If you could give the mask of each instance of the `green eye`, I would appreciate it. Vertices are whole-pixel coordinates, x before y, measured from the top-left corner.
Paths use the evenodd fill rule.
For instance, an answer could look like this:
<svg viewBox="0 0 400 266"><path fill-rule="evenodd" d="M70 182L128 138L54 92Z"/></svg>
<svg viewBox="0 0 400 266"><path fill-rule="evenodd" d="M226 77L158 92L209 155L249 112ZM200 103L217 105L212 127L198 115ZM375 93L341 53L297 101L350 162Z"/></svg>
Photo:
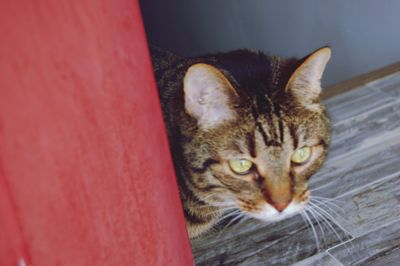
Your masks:
<svg viewBox="0 0 400 266"><path fill-rule="evenodd" d="M300 148L296 150L295 151L292 156L291 159L291 161L295 163L300 164L307 162L311 155L311 148L307 146Z"/></svg>
<svg viewBox="0 0 400 266"><path fill-rule="evenodd" d="M244 159L240 159L236 160L229 160L229 165L232 171L238 174L247 174L251 168L253 164L251 161Z"/></svg>

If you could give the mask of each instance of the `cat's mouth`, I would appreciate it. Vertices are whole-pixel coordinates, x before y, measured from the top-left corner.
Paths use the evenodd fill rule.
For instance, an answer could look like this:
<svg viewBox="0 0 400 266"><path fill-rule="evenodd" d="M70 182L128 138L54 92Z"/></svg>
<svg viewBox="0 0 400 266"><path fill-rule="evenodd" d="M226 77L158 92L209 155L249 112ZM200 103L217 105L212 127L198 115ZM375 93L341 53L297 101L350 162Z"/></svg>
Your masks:
<svg viewBox="0 0 400 266"><path fill-rule="evenodd" d="M259 210L252 212L246 211L247 214L252 217L259 220L266 222L277 222L288 218L300 213L305 207L307 203L308 202L298 202L292 201L283 211L279 211L271 205L267 203L264 204Z"/></svg>

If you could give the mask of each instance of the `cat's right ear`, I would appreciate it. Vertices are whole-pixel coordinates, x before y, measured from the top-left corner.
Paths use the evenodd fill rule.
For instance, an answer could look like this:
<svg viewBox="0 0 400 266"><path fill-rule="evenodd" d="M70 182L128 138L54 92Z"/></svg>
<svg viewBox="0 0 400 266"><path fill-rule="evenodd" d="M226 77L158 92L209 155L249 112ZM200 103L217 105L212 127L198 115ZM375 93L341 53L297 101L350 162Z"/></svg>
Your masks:
<svg viewBox="0 0 400 266"><path fill-rule="evenodd" d="M198 121L199 126L204 129L209 129L217 126L224 122L235 119L236 113L233 107L233 103L238 96L235 90L223 73L213 66L206 64L200 63L191 66L187 71L184 80L184 94L185 108L187 113Z"/></svg>
<svg viewBox="0 0 400 266"><path fill-rule="evenodd" d="M320 83L323 73L328 62L331 56L331 49L328 47L324 47L317 50L310 55L306 57L299 67L295 71L290 78L286 86L285 91L290 91L297 101L309 108L312 109L315 101L319 98L321 91Z"/></svg>

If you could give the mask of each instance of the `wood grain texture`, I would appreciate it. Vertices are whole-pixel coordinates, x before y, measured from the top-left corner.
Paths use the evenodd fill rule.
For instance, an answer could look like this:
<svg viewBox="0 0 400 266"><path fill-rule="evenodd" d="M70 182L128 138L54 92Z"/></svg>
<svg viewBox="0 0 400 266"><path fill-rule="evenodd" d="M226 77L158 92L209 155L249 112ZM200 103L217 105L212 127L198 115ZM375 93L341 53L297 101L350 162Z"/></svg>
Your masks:
<svg viewBox="0 0 400 266"><path fill-rule="evenodd" d="M333 127L332 132L332 140L330 152L331 157L347 156L348 153L362 149L363 146L369 145L372 143L379 143L382 136L382 134L396 136L400 127L400 100L383 105L368 112L346 119L345 121L336 123Z"/></svg>
<svg viewBox="0 0 400 266"><path fill-rule="evenodd" d="M399 173L395 175L391 178L380 180L361 189L344 195L344 196L339 197L337 202L346 212L337 216L336 219L352 236L357 237L369 231L373 228L379 227L392 222L400 220L400 170Z"/></svg>
<svg viewBox="0 0 400 266"><path fill-rule="evenodd" d="M293 264L293 266L342 266L342 264L336 260L336 259L326 252L321 252L317 254L301 261Z"/></svg>
<svg viewBox="0 0 400 266"><path fill-rule="evenodd" d="M363 266L383 266L394 265L398 265L400 260L400 247L396 246L394 248L390 250L386 250L382 255L382 253L379 255L372 258L366 259L364 258Z"/></svg>
<svg viewBox="0 0 400 266"><path fill-rule="evenodd" d="M363 87L352 91L346 92L345 95L339 95L337 99L333 99L327 102L326 104L328 112L333 124L335 124L358 115L363 114L373 109L393 101L393 98L384 93L380 91L377 91L369 87Z"/></svg>
<svg viewBox="0 0 400 266"><path fill-rule="evenodd" d="M193 250L197 265L287 265L295 262L303 258L311 256L317 252L316 244L311 230L305 224L301 217L297 216L283 222L274 224L267 225L253 220L233 226L227 229L223 233L223 237L220 236L220 232L211 233L201 239L192 241L193 246ZM325 240L321 245L326 248L335 244L340 243L340 239L348 239L345 234L335 227L335 230L339 233L339 237L330 229L325 231ZM319 237L322 237L322 232L318 231ZM245 230L241 229L246 226ZM316 222L314 226L318 226Z"/></svg>
<svg viewBox="0 0 400 266"><path fill-rule="evenodd" d="M391 75L386 77L369 83L368 86L384 92L398 99L399 99L400 93L400 73L395 73Z"/></svg>
<svg viewBox="0 0 400 266"><path fill-rule="evenodd" d="M336 160L334 158L328 161L321 171L311 178L309 183L311 190L315 190L314 195L332 198L338 197L343 194L360 187L376 181L383 177L388 176L399 171L400 159L400 137L395 136L384 143L378 143L353 152Z"/></svg>
<svg viewBox="0 0 400 266"><path fill-rule="evenodd" d="M344 265L378 265L378 262L393 261L393 259L400 257L400 219L391 223L381 227L375 227L375 230L359 237L351 241L342 244L328 250L328 252ZM399 261L394 264L385 264L388 265L398 265Z"/></svg>
<svg viewBox="0 0 400 266"><path fill-rule="evenodd" d="M279 223L267 225L257 221L250 220L225 228L221 234L218 228L202 237L191 242L197 265L291 265L351 265L355 264L366 265L390 265L400 257L400 242L397 234L400 217L400 73L395 73L326 100L327 109L333 121L333 139L327 160L323 167L310 181L310 187L313 191L312 195L335 199L327 203L319 203L319 207L330 215L341 227L333 226L340 236L337 236L325 221L320 225L324 230L326 241L322 245L322 249L318 251L311 231L307 229L301 218L297 216ZM321 243L324 235L320 230L318 223L314 221ZM352 240L344 242L347 238Z"/></svg>

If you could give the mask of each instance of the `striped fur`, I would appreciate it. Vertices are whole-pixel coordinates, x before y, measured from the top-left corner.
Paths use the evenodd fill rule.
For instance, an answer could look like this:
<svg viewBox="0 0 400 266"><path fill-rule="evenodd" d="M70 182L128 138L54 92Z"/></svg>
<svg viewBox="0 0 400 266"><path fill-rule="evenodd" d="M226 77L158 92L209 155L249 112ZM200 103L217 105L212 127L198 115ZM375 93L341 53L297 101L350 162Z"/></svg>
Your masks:
<svg viewBox="0 0 400 266"><path fill-rule="evenodd" d="M277 202L293 202L304 205L308 200L307 179L318 170L324 160L330 140L329 122L324 112L324 108L318 98L318 88L308 88L306 83L307 77L301 77L293 82L293 75L301 75L301 69L306 64L309 57L300 60L272 57L259 52L241 50L223 54L215 54L192 58L182 58L155 48L151 51L164 117L166 123L187 225L190 237L195 237L211 228L225 211L226 206L239 209L248 215L263 219L263 209L277 206ZM215 126L205 128L199 123L198 118L185 107L184 79L190 67L200 63L206 64L218 70L226 79L235 92L227 96L229 109L235 114L234 119L228 119ZM247 175L239 176L230 170L227 161L235 158L244 158L252 161L255 165ZM296 165L290 162L293 151L305 145L312 147L313 155L310 162L305 165ZM309 86L319 86L318 80ZM313 93L306 92L313 89Z"/></svg>

